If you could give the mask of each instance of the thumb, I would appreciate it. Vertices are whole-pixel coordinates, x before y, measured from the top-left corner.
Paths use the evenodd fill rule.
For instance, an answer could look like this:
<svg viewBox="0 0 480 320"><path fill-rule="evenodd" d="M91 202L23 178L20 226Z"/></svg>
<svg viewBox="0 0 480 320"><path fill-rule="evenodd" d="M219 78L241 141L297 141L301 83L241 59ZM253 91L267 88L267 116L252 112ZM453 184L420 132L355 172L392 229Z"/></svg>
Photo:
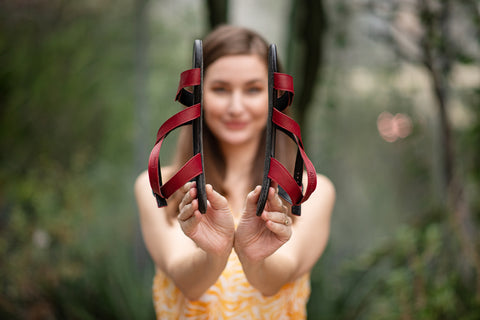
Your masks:
<svg viewBox="0 0 480 320"><path fill-rule="evenodd" d="M213 189L213 186L207 183L206 188L207 198L209 202L211 207L216 210L228 208L228 203L227 199Z"/></svg>

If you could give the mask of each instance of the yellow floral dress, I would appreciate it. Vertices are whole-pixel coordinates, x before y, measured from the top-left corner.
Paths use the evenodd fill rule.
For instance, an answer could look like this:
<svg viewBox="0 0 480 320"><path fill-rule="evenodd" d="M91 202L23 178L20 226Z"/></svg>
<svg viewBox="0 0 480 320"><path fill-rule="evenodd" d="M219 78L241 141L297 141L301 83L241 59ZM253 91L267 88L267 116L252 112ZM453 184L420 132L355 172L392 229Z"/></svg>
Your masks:
<svg viewBox="0 0 480 320"><path fill-rule="evenodd" d="M266 297L248 283L237 255L233 250L225 269L215 284L204 293L198 301L191 301L185 298L180 291L169 278L159 271L155 274L153 285L153 299L157 319L167 320L174 319L244 319L248 320L255 319L273 319L277 320L290 319L306 319L306 306L310 293L310 275L306 274L293 282L284 285L275 296Z"/></svg>

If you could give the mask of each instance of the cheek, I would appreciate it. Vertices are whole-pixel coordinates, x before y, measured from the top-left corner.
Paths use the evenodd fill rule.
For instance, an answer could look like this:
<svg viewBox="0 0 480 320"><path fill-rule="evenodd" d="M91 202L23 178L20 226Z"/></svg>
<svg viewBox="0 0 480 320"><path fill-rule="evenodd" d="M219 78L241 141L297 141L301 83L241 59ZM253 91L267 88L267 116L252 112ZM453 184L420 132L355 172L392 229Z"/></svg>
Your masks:
<svg viewBox="0 0 480 320"><path fill-rule="evenodd" d="M259 97L255 99L252 100L250 104L250 110L255 119L257 119L266 123L266 121L268 117L268 96L266 97Z"/></svg>
<svg viewBox="0 0 480 320"><path fill-rule="evenodd" d="M205 107L204 108L203 115L205 124L209 127L211 128L215 128L216 127L214 123L215 123L216 119L218 119L219 118L218 113L214 112L212 112L211 108Z"/></svg>
<svg viewBox="0 0 480 320"><path fill-rule="evenodd" d="M225 109L224 105L225 105L224 101L221 99L216 98L212 95L210 95L206 93L205 95L204 93L203 103L204 115L206 118L217 117L222 114L224 113Z"/></svg>
<svg viewBox="0 0 480 320"><path fill-rule="evenodd" d="M266 111L257 115L257 121L258 127L262 129L266 127L267 122L268 118L268 112Z"/></svg>

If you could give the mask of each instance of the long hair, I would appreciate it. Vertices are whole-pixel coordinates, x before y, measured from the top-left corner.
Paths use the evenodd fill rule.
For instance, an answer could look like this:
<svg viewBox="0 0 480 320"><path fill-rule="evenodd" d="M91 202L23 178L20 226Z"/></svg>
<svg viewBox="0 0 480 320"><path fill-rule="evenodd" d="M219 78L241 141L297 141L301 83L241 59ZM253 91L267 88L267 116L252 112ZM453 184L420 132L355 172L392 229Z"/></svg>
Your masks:
<svg viewBox="0 0 480 320"><path fill-rule="evenodd" d="M205 37L203 41L204 73L210 65L221 57L235 55L248 55L252 54L257 55L267 64L268 56L268 44L265 39L255 32L246 28L228 25L222 25L213 30L210 34ZM228 197L224 183L226 171L224 156L220 149L218 141L212 133L204 121L203 126L203 138L204 166L206 182L210 184L220 193ZM190 127L184 127L180 133L175 156L173 160L173 166L177 171L192 155L192 137ZM253 190L256 185L260 185L262 181L265 155L265 140L266 130L264 130L259 145L250 174L250 189ZM278 135L276 145L278 157L289 169L293 168L293 164L294 152L285 135ZM169 210L173 215L177 215L179 199L171 198L169 207L172 211Z"/></svg>

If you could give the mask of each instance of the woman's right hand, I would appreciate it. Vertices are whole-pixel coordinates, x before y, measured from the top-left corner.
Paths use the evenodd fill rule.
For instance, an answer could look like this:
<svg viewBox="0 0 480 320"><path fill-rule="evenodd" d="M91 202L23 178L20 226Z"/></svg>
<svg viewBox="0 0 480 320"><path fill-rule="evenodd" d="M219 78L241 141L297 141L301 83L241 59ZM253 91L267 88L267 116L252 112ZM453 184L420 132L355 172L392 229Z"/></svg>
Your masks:
<svg viewBox="0 0 480 320"><path fill-rule="evenodd" d="M207 210L205 214L200 213L198 209L197 191L195 182L189 182L183 186L181 190L184 194L183 198L179 206L179 211L178 220L184 233L195 242L198 247L208 253L222 256L229 255L232 249L235 229L233 217L228 204L227 199L214 190L212 186L208 184L206 185L207 203Z"/></svg>

